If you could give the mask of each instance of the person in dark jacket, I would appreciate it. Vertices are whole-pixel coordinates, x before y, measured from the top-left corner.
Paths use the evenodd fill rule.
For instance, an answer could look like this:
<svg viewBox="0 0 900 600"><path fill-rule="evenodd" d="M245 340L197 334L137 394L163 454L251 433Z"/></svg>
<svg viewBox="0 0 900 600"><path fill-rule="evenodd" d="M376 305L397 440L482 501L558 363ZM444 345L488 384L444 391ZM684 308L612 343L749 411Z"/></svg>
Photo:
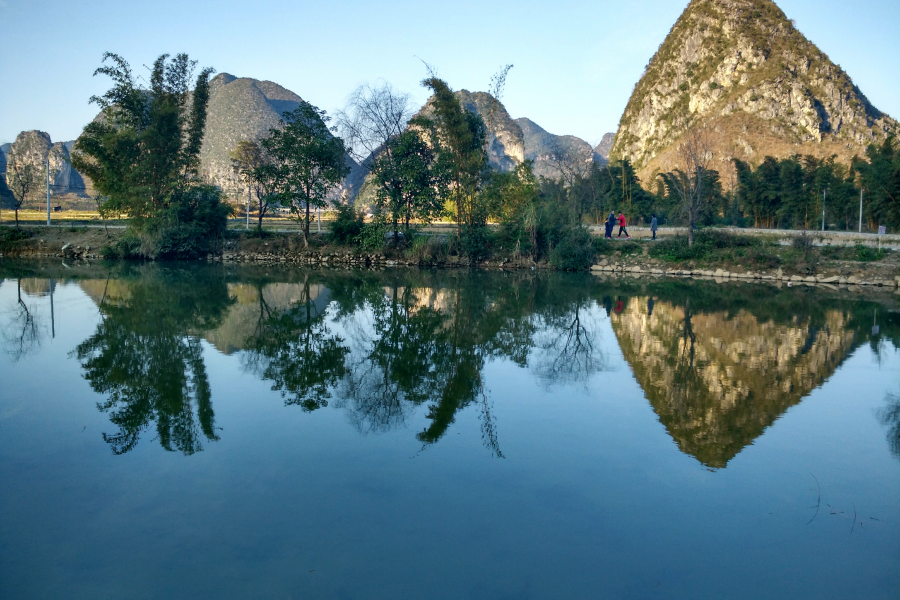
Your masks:
<svg viewBox="0 0 900 600"><path fill-rule="evenodd" d="M619 230L617 237L619 239L624 232L626 236L626 239L630 239L630 235L628 233L626 229L626 219L623 213L621 211L618 218Z"/></svg>
<svg viewBox="0 0 900 600"><path fill-rule="evenodd" d="M656 240L656 234L658 227L658 221L656 215L652 214L651 222L650 227L652 234L652 240Z"/></svg>
<svg viewBox="0 0 900 600"><path fill-rule="evenodd" d="M606 222L606 236L608 239L612 239L612 234L616 221L614 213L611 212Z"/></svg>

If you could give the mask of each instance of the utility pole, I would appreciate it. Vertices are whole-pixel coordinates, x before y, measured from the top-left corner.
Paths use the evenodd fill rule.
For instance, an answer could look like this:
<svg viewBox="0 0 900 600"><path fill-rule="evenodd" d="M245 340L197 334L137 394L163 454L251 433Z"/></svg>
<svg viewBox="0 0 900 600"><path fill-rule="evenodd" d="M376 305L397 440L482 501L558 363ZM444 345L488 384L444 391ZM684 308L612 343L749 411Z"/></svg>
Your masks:
<svg viewBox="0 0 900 600"><path fill-rule="evenodd" d="M46 164L46 178L47 216L47 226L51 226L50 203L50 188L49 165L49 153Z"/></svg>
<svg viewBox="0 0 900 600"><path fill-rule="evenodd" d="M822 230L824 233L826 227L825 220L825 209L826 195L826 191L827 190L823 189L823 198L822 225Z"/></svg>
<svg viewBox="0 0 900 600"><path fill-rule="evenodd" d="M860 199L859 222L859 233L861 233L863 220L863 190L861 187L860 194Z"/></svg>

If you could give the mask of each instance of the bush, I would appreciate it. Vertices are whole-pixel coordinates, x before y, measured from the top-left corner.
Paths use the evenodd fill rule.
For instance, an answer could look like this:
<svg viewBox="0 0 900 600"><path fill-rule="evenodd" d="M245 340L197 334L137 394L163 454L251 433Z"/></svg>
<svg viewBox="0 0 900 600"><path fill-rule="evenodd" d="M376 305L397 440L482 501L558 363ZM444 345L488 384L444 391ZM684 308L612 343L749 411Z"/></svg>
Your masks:
<svg viewBox="0 0 900 600"><path fill-rule="evenodd" d="M580 271L589 269L594 259L594 246L589 233L582 227L575 227L568 232L550 252L550 263L555 269L569 271Z"/></svg>
<svg viewBox="0 0 900 600"><path fill-rule="evenodd" d="M135 259L144 257L141 252L142 242L132 231L128 231L124 237L112 244L107 244L101 250L101 254L103 258L112 259Z"/></svg>
<svg viewBox="0 0 900 600"><path fill-rule="evenodd" d="M863 262L877 261L884 258L885 254L883 250L870 247L857 243L855 246L855 260Z"/></svg>
<svg viewBox="0 0 900 600"><path fill-rule="evenodd" d="M364 223L363 215L360 213L351 205L337 204L337 216L331 227L331 237L335 244L348 245L354 243L360 235L363 229Z"/></svg>
<svg viewBox="0 0 900 600"><path fill-rule="evenodd" d="M460 247L462 254L468 258L470 262L475 263L483 260L488 257L489 249L489 234L487 226L482 224L464 227L461 233L460 240Z"/></svg>
<svg viewBox="0 0 900 600"><path fill-rule="evenodd" d="M688 246L688 238L684 236L674 237L661 240L652 246L650 250L650 255L655 258L672 262L679 262L693 260L703 260L730 250L733 256L735 249L761 248L762 244L761 240L748 236L737 235L721 231L706 230L695 233L694 246Z"/></svg>
<svg viewBox="0 0 900 600"><path fill-rule="evenodd" d="M173 194L166 210L152 221L148 228L149 238L149 248L145 248L144 254L150 258L163 259L192 259L199 258L218 249L227 228L227 220L232 211L232 206L222 202L221 192L212 186L202 185L178 191Z"/></svg>
<svg viewBox="0 0 900 600"><path fill-rule="evenodd" d="M444 236L417 235L413 238L411 246L408 252L408 258L417 262L427 264L445 261L449 253L449 245Z"/></svg>
<svg viewBox="0 0 900 600"><path fill-rule="evenodd" d="M34 236L33 232L25 230L21 230L4 227L0 229L0 241L5 242L21 241Z"/></svg>
<svg viewBox="0 0 900 600"><path fill-rule="evenodd" d="M386 221L383 216L379 215L374 218L371 222L363 224L360 232L356 238L361 250L366 251L374 251L383 248L385 241L385 236L388 230L388 226Z"/></svg>

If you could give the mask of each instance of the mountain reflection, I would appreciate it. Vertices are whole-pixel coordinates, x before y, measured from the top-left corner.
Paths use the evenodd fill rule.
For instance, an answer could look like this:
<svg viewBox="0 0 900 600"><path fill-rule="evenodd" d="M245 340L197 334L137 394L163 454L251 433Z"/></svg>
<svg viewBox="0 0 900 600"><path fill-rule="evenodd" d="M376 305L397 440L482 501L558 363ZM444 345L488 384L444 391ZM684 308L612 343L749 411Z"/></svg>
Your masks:
<svg viewBox="0 0 900 600"><path fill-rule="evenodd" d="M745 308L733 313L724 310L695 312L688 297L681 304L644 297L629 298L621 313L612 315L612 325L623 353L656 413L682 451L713 467L722 467L790 407L796 404L833 373L854 347L856 335L844 312L831 310L815 317L793 318L784 323L757 317ZM649 302L653 304L652 317L647 309Z"/></svg>
<svg viewBox="0 0 900 600"><path fill-rule="evenodd" d="M362 435L407 427L413 415L424 415L427 423L414 435L423 449L441 440L464 409L477 410L484 445L496 456L503 456L501 435L484 382L484 369L493 360L507 361L532 374L547 390L574 384L590 387L593 375L610 369L609 352L616 341L655 413L681 451L710 467L724 467L782 414L823 383L860 344L897 337L892 315L879 319L880 330L871 328L873 304L837 298L826 301L799 290L782 291L760 287L750 291L683 283L606 282L590 276L524 273L318 271L164 267L153 265L130 269L106 279L84 279L78 283L98 305L102 318L95 333L74 351L92 388L105 398L97 406L119 430L103 436L117 455L133 449L146 429L155 428L155 438L166 449L191 455L217 439L213 402L203 356L203 341L238 360L245 371L266 382L291 406L307 411L339 409ZM895 439L899 412L894 401L882 416Z"/></svg>

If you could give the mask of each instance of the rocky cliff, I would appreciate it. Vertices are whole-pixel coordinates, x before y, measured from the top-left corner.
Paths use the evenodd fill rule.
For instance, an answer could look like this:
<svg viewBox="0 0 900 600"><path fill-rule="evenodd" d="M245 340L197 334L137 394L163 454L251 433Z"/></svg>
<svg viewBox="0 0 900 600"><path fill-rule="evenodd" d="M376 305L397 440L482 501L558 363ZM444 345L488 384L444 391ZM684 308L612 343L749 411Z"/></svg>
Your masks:
<svg viewBox="0 0 900 600"><path fill-rule="evenodd" d="M275 83L248 78L238 78L225 72L213 78L210 85L210 97L205 135L201 153L200 175L206 181L222 188L229 197L242 197L246 192L233 173L229 154L242 139L256 141L266 136L270 129L278 127L283 113L296 109L303 100L300 96ZM350 188L356 185L358 166L348 155L348 165L352 170L348 179Z"/></svg>
<svg viewBox="0 0 900 600"><path fill-rule="evenodd" d="M482 116L486 124L490 123L488 154L490 167L505 172L511 171L525 160L533 160L535 175L553 178L560 177L559 162L586 163L593 161L605 164L605 158L595 154L589 144L582 139L569 135L553 135L528 118L512 119L502 102L496 101L487 92L472 92L461 90L455 93L463 107ZM431 113L428 101L418 114L427 116ZM495 113L491 117L492 105Z"/></svg>
<svg viewBox="0 0 900 600"><path fill-rule="evenodd" d="M567 163L579 166L588 166L593 162L606 165L606 159L596 153L586 141L571 135L555 135L548 132L528 118L520 118L515 120L523 132L524 138L525 159L534 161L534 171L536 175L551 178L560 178L560 163Z"/></svg>
<svg viewBox="0 0 900 600"><path fill-rule="evenodd" d="M25 204L36 203L46 197L47 183L46 166L49 159L50 190L51 196L59 197L72 196L84 196L89 192L81 175L71 166L69 152L72 142L53 143L48 133L34 130L21 132L0 159L0 172L5 176L8 170L17 166L31 165L37 175L38 184Z"/></svg>
<svg viewBox="0 0 900 600"><path fill-rule="evenodd" d="M684 134L694 128L705 126L709 132L717 168L725 170L732 156L758 164L765 155L786 156L796 152L826 157L836 153L843 162L862 152L866 145L898 130L898 123L875 108L840 67L808 40L771 0L692 0L647 66L624 111L611 155L614 159L627 158L633 162L645 180L657 170L667 170L676 166L675 148Z"/></svg>
<svg viewBox="0 0 900 600"><path fill-rule="evenodd" d="M524 135L520 127L511 117L501 102L495 100L490 94L483 92L470 92L466 90L460 90L454 93L463 107L470 111L481 115L485 123L489 128L488 157L490 166L498 170L507 172L512 170L525 159ZM430 117L433 113L430 98L416 115Z"/></svg>
<svg viewBox="0 0 900 600"><path fill-rule="evenodd" d="M599 144L593 149L594 153L606 161L608 161L613 145L616 133L605 133Z"/></svg>

